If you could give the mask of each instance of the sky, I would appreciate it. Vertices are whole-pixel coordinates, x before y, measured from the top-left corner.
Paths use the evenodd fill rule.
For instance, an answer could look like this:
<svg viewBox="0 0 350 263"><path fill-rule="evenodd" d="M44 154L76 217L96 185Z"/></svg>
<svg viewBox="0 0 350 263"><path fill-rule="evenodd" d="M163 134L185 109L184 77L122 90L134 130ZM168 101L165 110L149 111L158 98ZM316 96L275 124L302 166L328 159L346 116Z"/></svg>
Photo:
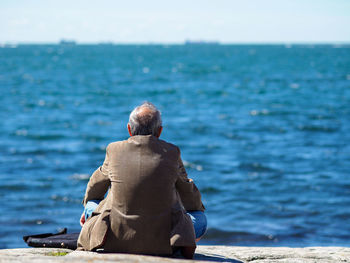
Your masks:
<svg viewBox="0 0 350 263"><path fill-rule="evenodd" d="M50 43L57 42L63 39L76 41L80 43L112 42L119 43L181 43L187 40L196 41L218 41L222 43L350 43L350 0L210 0L178 0L174 1L160 0L122 0L83 0L0 0L0 43Z"/></svg>

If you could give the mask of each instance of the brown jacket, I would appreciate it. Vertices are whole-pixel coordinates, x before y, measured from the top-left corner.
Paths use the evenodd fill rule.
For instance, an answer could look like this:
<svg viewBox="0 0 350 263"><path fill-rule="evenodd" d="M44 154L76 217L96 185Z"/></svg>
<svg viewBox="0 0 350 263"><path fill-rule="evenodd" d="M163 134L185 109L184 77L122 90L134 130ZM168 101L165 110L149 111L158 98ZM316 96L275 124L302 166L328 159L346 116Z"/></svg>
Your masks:
<svg viewBox="0 0 350 263"><path fill-rule="evenodd" d="M186 172L181 160L179 148L148 134L147 136L132 136L127 140L109 144L106 150L106 156L103 165L94 172L88 184L84 200L84 206L88 200L99 199L104 199L99 205L91 217L83 226L78 241L78 250L92 250L103 247L105 251L116 252L152 254L172 254L171 246L195 246L195 238L194 229L190 218L186 214L186 210L204 210L200 193L194 183L188 179ZM108 194L104 200L105 194L110 187Z"/></svg>

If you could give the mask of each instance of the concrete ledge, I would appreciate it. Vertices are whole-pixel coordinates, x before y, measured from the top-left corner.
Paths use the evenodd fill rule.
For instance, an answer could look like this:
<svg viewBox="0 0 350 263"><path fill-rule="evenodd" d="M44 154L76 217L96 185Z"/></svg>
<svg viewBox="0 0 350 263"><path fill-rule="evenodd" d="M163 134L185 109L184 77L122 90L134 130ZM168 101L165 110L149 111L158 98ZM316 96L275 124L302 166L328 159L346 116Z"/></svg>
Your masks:
<svg viewBox="0 0 350 263"><path fill-rule="evenodd" d="M242 262L265 263L269 262L274 263L290 262L291 263L323 263L346 262L350 262L350 248L340 247L316 247L298 248L276 247L246 247L224 246L198 246L196 251L195 260L190 261L179 258L171 258L114 253L110 254L97 253L93 252L74 251L66 249L44 248L34 248L6 249L0 250L0 263L6 262L41 263L59 263L67 262L72 263L87 262L91 263L104 262L140 262L144 263L167 262L171 263L176 262L229 262L238 263Z"/></svg>

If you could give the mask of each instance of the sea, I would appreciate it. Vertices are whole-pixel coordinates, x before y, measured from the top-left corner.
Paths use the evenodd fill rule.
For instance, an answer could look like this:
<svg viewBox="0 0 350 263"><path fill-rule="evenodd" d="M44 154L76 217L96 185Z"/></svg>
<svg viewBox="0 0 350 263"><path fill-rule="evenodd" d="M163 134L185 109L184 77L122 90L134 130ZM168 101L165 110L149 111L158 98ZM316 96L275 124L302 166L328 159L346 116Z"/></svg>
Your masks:
<svg viewBox="0 0 350 263"><path fill-rule="evenodd" d="M233 45L197 43L178 45L117 45L110 43L91 45L63 43L48 45L1 45L0 53L0 248L27 247L21 236L43 233L54 233L65 227L72 233L80 231L79 219L83 209L82 201L89 177L104 160L106 146L111 142L128 139L127 124L129 115L133 108L145 101L153 102L161 111L164 129L160 138L179 146L189 177L193 179L201 192L208 222L208 231L199 244L250 246L350 246L350 45Z"/></svg>

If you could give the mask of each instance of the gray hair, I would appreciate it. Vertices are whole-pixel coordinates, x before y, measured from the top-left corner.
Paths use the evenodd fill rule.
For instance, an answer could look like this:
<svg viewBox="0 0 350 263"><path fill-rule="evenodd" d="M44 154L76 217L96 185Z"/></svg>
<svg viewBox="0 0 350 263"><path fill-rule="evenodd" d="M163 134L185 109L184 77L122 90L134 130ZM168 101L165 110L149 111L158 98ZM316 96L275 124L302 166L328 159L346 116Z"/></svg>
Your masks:
<svg viewBox="0 0 350 263"><path fill-rule="evenodd" d="M151 135L158 136L159 129L162 125L161 114L159 110L150 102L144 102L143 104L135 108L131 113L129 117L129 123L131 130L132 135ZM145 107L147 109L142 111Z"/></svg>

